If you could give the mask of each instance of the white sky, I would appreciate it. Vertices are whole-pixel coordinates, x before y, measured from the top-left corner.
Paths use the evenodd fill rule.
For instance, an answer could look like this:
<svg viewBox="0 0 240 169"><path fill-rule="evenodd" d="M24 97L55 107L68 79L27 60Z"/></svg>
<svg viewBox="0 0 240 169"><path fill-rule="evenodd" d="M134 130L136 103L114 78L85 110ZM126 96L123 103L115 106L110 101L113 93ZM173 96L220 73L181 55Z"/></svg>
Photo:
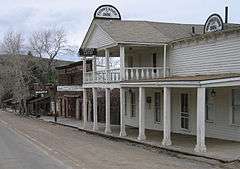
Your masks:
<svg viewBox="0 0 240 169"><path fill-rule="evenodd" d="M2 37L5 32L11 30L20 31L26 34L43 28L54 27L63 27L67 31L68 37L68 41L71 45L80 46L87 30L92 20L95 9L99 6L105 4L110 4L116 7L120 11L123 20L148 20L164 22L195 23L204 24L208 16L213 13L219 13L224 18L224 8L227 3L229 7L229 22L240 23L240 0L0 0L0 37ZM74 61L77 58L67 58Z"/></svg>

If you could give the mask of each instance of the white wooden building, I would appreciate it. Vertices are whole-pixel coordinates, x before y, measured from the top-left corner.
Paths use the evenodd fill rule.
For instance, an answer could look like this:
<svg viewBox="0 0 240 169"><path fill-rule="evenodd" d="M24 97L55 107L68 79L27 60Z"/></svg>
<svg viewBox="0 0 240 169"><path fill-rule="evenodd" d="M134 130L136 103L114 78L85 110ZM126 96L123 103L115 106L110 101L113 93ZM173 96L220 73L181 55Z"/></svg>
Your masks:
<svg viewBox="0 0 240 169"><path fill-rule="evenodd" d="M138 140L146 140L145 129L162 130L164 137L162 144L166 146L171 145L171 133L179 133L197 136L195 152L206 152L205 137L209 137L230 140L240 141L240 25L235 24L223 23L221 19L218 15L212 15L207 21L205 25L182 24L140 21L129 21L121 20L121 17L117 9L111 6L100 6L95 13L95 17L92 22L81 46L81 50L92 48L97 49L97 54L87 58L88 53L80 52L84 62L88 59L93 59L93 72L88 72L84 71L83 82L83 113L85 114L84 123L87 124L87 104L86 89L91 88L93 92L94 126L94 130L98 130L97 121L97 88L104 88L106 92L106 133L111 132L110 123L110 99L109 94L111 89L117 88L120 90L121 110L121 129L120 136L126 136L125 126L139 127L139 133ZM120 57L120 63L119 68L110 68L108 59L112 57ZM96 57L105 57L105 69L97 70L96 61Z"/></svg>

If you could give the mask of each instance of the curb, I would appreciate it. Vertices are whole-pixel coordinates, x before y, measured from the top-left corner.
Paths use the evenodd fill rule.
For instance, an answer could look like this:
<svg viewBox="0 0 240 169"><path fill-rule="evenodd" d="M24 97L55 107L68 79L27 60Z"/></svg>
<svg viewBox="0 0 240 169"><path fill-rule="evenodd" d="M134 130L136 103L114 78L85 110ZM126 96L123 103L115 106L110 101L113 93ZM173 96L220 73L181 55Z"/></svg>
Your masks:
<svg viewBox="0 0 240 169"><path fill-rule="evenodd" d="M146 148L157 149L158 151L165 152L165 153L178 155L180 154L188 156L203 158L205 159L218 161L222 163L227 163L240 162L240 160L238 159L225 159L217 157L208 156L208 155L192 153L190 152L177 150L173 148L165 147L157 145L150 143L144 142L129 138L124 137L116 136L110 134L106 134L101 132L89 130L70 125L57 122L50 121L46 121L42 119L43 121L71 128L94 135L100 136L105 138L112 139L116 141L122 141L130 143L135 143L133 144L144 146L144 148Z"/></svg>

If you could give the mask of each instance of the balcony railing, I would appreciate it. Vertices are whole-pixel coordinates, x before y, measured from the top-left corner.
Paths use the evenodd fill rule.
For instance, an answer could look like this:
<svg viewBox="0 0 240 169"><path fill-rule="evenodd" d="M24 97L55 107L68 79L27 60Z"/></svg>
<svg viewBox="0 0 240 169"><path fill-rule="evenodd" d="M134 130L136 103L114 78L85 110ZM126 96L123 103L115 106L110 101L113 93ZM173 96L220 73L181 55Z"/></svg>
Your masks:
<svg viewBox="0 0 240 169"><path fill-rule="evenodd" d="M162 67L126 67L124 71L125 75L123 80L152 80L165 77L164 76L164 68ZM120 69L110 69L108 70L102 70L94 72L86 72L85 75L84 83L105 83L120 82ZM166 68L166 76L170 76L170 69L168 68Z"/></svg>
<svg viewBox="0 0 240 169"><path fill-rule="evenodd" d="M104 70L96 71L95 73L93 72L86 72L85 75L84 83L102 83L115 82L119 82L120 80L120 69L110 69L108 70Z"/></svg>
<svg viewBox="0 0 240 169"><path fill-rule="evenodd" d="M148 80L162 78L164 77L164 68L162 67L133 67L129 68L125 68L125 80ZM166 76L169 76L170 74L170 69L168 68L166 68Z"/></svg>

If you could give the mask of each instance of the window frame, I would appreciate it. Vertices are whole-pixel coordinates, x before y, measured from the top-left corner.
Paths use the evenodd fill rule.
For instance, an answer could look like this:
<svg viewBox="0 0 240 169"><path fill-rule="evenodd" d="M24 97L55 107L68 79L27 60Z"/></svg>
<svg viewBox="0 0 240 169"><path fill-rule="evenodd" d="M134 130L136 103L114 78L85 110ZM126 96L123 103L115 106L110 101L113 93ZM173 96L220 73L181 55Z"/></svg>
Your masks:
<svg viewBox="0 0 240 169"><path fill-rule="evenodd" d="M131 118L136 117L136 93L133 91L131 91L130 93L130 97L131 101L130 99L131 103L131 115L130 113Z"/></svg>
<svg viewBox="0 0 240 169"><path fill-rule="evenodd" d="M234 90L239 90L240 93L240 88L232 88L231 91L231 98L230 96L231 100L230 104L232 105L230 105L231 109L230 120L230 125L235 126L236 126L240 127L240 122L238 123L234 123ZM239 107L240 105L240 104L238 105ZM240 114L240 111L239 112Z"/></svg>
<svg viewBox="0 0 240 169"><path fill-rule="evenodd" d="M209 123L214 123L215 119L215 112L216 114L215 106L216 104L214 99L213 103L209 103L209 97L212 97L211 94L212 89L210 88L208 89L206 89L205 104L205 121ZM208 119L209 115L209 105L212 105L213 107L213 111L212 113L213 119ZM217 96L213 96L215 97Z"/></svg>
<svg viewBox="0 0 240 169"><path fill-rule="evenodd" d="M162 123L163 116L162 118L163 115L162 114L162 108L161 101L162 101L161 97L162 93L160 92L155 92L154 95L154 116L155 114L154 118L154 122L157 123ZM160 105L156 105L157 102L156 101L157 95L160 95L158 96L159 98L159 103L158 104ZM159 118L161 119L157 120L157 108L159 111Z"/></svg>

